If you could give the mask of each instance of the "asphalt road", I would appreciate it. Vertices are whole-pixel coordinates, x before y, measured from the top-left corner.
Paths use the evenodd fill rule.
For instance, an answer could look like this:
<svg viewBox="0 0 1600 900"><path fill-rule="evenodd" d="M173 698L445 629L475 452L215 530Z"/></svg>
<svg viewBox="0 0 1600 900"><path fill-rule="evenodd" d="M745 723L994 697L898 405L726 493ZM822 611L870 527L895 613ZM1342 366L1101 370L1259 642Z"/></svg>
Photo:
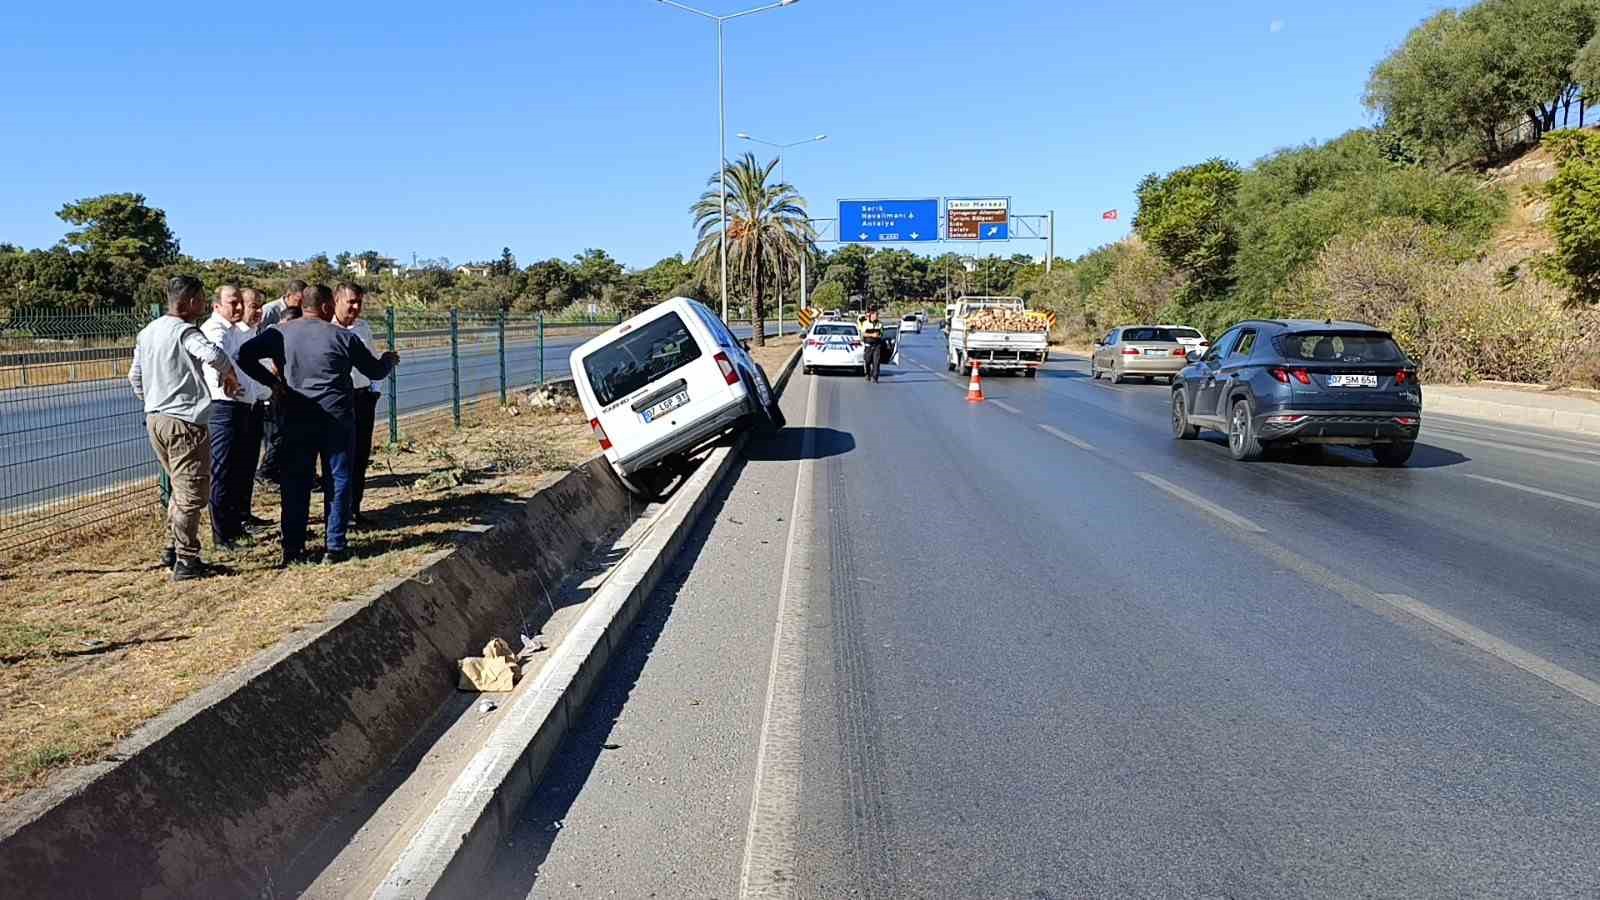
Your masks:
<svg viewBox="0 0 1600 900"><path fill-rule="evenodd" d="M962 897L1593 896L1600 865L1600 478L1600 443L1430 417L1411 468L1379 469L1359 452L1336 450L1247 465L1231 461L1218 435L1180 444L1168 436L1165 386L1091 384L1080 362L1056 363L1037 380L986 378L987 404L968 406L932 332L904 342L905 363L874 386L846 376L795 376L783 401L791 428L757 445L617 656L498 861L490 895L661 897Z"/></svg>
<svg viewBox="0 0 1600 900"><path fill-rule="evenodd" d="M114 489L129 482L153 478L159 471L145 433L143 410L123 379L113 379L52 387L0 390L0 514L34 508L78 495ZM449 348L406 350L402 344L402 362L398 371L397 412L402 415L450 405L453 392ZM499 364L494 344L464 343L459 364L462 395L466 400L496 394L499 386ZM551 329L545 338L542 371L546 379L567 377L569 353L597 331L593 329ZM538 384L541 371L539 342L510 340L507 344L507 380L514 388ZM379 407L380 425L387 414L387 399ZM736 330L742 337L750 334L749 326Z"/></svg>

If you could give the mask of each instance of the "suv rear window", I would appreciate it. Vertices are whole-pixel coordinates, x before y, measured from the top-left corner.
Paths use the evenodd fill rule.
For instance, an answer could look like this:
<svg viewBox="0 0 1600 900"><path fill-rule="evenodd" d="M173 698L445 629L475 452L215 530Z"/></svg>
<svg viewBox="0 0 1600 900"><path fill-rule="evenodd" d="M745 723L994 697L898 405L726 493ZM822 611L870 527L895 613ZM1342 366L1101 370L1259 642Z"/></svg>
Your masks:
<svg viewBox="0 0 1600 900"><path fill-rule="evenodd" d="M1316 362L1359 363L1399 363L1405 360L1404 354L1390 336L1381 333L1297 332L1277 336L1273 341L1281 355L1288 359Z"/></svg>
<svg viewBox="0 0 1600 900"><path fill-rule="evenodd" d="M1123 330L1121 337L1122 342L1176 342L1176 337L1172 330L1163 328L1129 328Z"/></svg>
<svg viewBox="0 0 1600 900"><path fill-rule="evenodd" d="M614 341L585 358L584 368L599 403L605 406L638 390L651 382L696 360L702 355L700 346L676 312L671 312L646 324Z"/></svg>
<svg viewBox="0 0 1600 900"><path fill-rule="evenodd" d="M857 327L853 325L837 324L818 324L812 329L812 334L820 336L837 335L857 336L859 332Z"/></svg>

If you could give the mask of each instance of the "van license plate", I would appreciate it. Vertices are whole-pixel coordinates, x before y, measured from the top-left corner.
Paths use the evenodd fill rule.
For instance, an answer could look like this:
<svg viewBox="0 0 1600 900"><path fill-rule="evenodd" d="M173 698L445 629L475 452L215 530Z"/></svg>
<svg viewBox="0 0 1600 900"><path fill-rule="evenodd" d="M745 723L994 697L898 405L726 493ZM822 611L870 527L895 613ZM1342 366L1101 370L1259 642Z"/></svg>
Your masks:
<svg viewBox="0 0 1600 900"><path fill-rule="evenodd" d="M1335 387L1376 388L1378 383L1378 377L1374 375L1328 375L1328 386Z"/></svg>
<svg viewBox="0 0 1600 900"><path fill-rule="evenodd" d="M641 412L641 418L644 423L651 423L662 415L687 404L689 400L689 395L687 391L681 391Z"/></svg>

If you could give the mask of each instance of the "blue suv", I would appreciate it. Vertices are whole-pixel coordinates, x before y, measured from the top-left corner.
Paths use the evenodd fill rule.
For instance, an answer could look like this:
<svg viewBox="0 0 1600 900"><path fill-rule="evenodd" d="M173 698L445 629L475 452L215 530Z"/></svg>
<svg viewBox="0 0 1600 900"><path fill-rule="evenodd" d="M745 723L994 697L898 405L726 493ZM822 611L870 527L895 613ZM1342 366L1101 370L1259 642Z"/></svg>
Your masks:
<svg viewBox="0 0 1600 900"><path fill-rule="evenodd" d="M1233 458L1253 460L1272 447L1302 444L1332 444L1368 447L1380 465L1401 466L1409 459L1421 426L1422 393L1415 366L1387 332L1366 324L1334 321L1251 320L1232 327L1202 355L1191 351L1188 365L1173 382L1171 405L1174 437L1185 440L1197 437L1202 426L1225 432Z"/></svg>

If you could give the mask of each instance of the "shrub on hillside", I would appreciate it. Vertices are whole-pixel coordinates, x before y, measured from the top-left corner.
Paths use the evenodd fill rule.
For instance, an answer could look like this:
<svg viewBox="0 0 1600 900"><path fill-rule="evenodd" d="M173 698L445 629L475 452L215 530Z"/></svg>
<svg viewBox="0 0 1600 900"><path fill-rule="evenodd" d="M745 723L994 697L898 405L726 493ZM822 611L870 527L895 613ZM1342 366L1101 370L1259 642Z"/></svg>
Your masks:
<svg viewBox="0 0 1600 900"><path fill-rule="evenodd" d="M809 299L810 305L814 308L824 310L842 309L846 305L845 287L836 281L827 281L815 288Z"/></svg>
<svg viewBox="0 0 1600 900"><path fill-rule="evenodd" d="M1155 323L1160 312L1170 306L1184 286L1185 280L1143 243L1129 242L1118 246L1113 263L1106 277L1090 293L1085 301L1086 318L1093 323L1096 333L1119 325Z"/></svg>
<svg viewBox="0 0 1600 900"><path fill-rule="evenodd" d="M1567 131L1548 136L1543 143L1558 163L1557 175L1538 189L1550 202L1548 222L1556 243L1555 261L1565 282L1579 300L1591 302L1600 300L1600 134L1583 131Z"/></svg>
<svg viewBox="0 0 1600 900"><path fill-rule="evenodd" d="M1464 259L1485 242L1507 207L1503 192L1483 189L1475 179L1392 162L1382 142L1371 131L1357 131L1323 145L1284 151L1261 161L1243 176L1236 213L1240 246L1235 267L1239 298L1249 308L1271 309L1278 294L1289 284L1296 272L1315 261L1319 253L1336 237L1368 229L1384 219L1402 217L1439 227L1450 239L1443 243L1457 259Z"/></svg>
<svg viewBox="0 0 1600 900"><path fill-rule="evenodd" d="M1362 321L1387 328L1422 368L1426 379L1437 382L1461 382L1487 379L1539 383L1570 381L1584 334L1580 318L1564 308L1562 291L1537 279L1522 279L1502 287L1492 270L1456 263L1447 234L1416 220L1384 220L1366 233L1336 238L1300 276L1285 300L1289 315Z"/></svg>

